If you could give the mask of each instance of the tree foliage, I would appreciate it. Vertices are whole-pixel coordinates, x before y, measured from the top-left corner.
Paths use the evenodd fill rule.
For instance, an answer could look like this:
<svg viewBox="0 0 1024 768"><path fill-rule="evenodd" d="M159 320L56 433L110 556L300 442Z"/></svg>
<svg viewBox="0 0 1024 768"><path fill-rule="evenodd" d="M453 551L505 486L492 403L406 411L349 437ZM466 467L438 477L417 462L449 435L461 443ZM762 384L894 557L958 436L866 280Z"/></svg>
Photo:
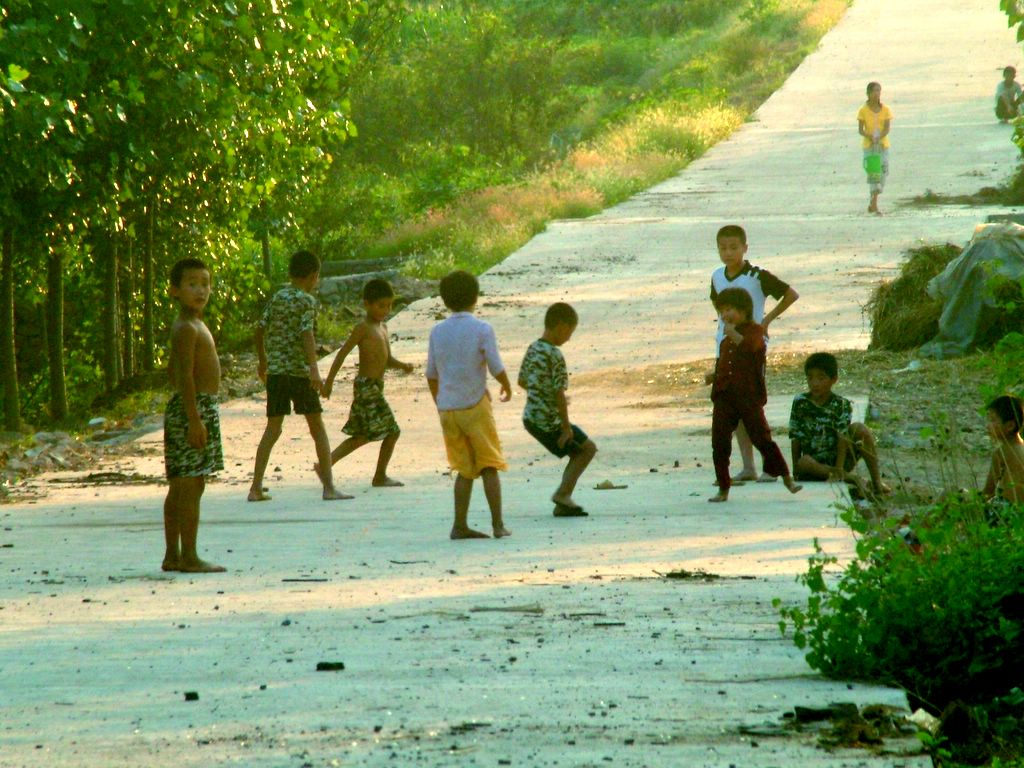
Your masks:
<svg viewBox="0 0 1024 768"><path fill-rule="evenodd" d="M394 1L373 8L363 0L229 0L212 4L198 0L6 0L0 10L0 129L7 151L0 165L0 229L10 240L9 257L18 272L32 275L22 297L56 292L44 269L25 271L24 266L55 260L64 277L68 321L79 323L70 334L78 363L103 369L108 389L134 370L135 327L150 328L162 293L152 282L178 257L197 254L215 268L237 268L249 235L266 229L291 198L326 173L333 159L329 148L341 146L354 132L347 95L353 67L358 61L354 33L373 44L376 26L387 27L398 10ZM150 331L140 360L153 361L155 339ZM51 343L64 329L47 328Z"/></svg>

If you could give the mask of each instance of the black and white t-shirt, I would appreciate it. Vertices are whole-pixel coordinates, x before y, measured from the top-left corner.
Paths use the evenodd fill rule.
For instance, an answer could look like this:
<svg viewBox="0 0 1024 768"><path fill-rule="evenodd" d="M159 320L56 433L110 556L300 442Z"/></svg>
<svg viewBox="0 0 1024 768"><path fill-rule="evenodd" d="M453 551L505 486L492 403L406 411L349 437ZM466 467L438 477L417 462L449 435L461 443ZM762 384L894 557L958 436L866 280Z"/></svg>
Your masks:
<svg viewBox="0 0 1024 768"><path fill-rule="evenodd" d="M752 320L760 325L764 318L766 297L771 297L777 300L781 299L789 289L790 286L769 272L744 261L741 271L731 279L727 277L725 266L720 267L712 274L710 297L713 304L719 293L728 288L742 288L750 294L753 305ZM724 335L724 324L719 320L715 344L715 355L717 358Z"/></svg>

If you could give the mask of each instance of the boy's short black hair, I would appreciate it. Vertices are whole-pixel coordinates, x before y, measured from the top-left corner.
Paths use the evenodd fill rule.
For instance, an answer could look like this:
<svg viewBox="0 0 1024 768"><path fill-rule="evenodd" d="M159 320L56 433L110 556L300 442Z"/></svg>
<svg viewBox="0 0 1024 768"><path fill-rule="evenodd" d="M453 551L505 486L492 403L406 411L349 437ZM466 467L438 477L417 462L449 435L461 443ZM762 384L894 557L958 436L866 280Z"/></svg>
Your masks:
<svg viewBox="0 0 1024 768"><path fill-rule="evenodd" d="M293 278L304 278L320 271L320 260L316 255L307 250L301 250L296 252L290 257L289 266L289 276Z"/></svg>
<svg viewBox="0 0 1024 768"><path fill-rule="evenodd" d="M477 278L470 273L462 270L458 270L450 273L441 279L439 288L441 297L446 307L454 312L465 311L473 307L477 302L479 295L479 284Z"/></svg>
<svg viewBox="0 0 1024 768"><path fill-rule="evenodd" d="M1016 76L1016 69L1012 66L1007 66L1003 69L1003 73L1004 79L1007 75Z"/></svg>
<svg viewBox="0 0 1024 768"><path fill-rule="evenodd" d="M741 288L726 288L716 295L715 302L715 308L720 311L722 307L728 306L735 308L744 313L747 321L752 320L753 306L752 299L749 293L745 290Z"/></svg>
<svg viewBox="0 0 1024 768"><path fill-rule="evenodd" d="M564 302L558 302L551 305L547 310L545 315L544 324L546 330L550 330L561 324L569 325L574 328L578 323L578 314L572 306Z"/></svg>
<svg viewBox="0 0 1024 768"><path fill-rule="evenodd" d="M170 282L173 287L179 287L186 271L192 269L210 271L206 264L200 259L194 257L182 258L174 264L170 272Z"/></svg>
<svg viewBox="0 0 1024 768"><path fill-rule="evenodd" d="M375 278L367 282L364 286L362 294L362 298L364 302L371 303L387 298L394 298L394 290L388 281L380 278Z"/></svg>
<svg viewBox="0 0 1024 768"><path fill-rule="evenodd" d="M830 353L826 352L817 352L811 354L806 360L804 366L805 376L809 374L811 370L817 370L825 373L829 379L834 380L838 379L838 363L836 357Z"/></svg>
<svg viewBox="0 0 1024 768"><path fill-rule="evenodd" d="M741 225L730 224L720 228L716 236L716 242L719 242L724 239L730 237L734 237L739 238L741 242L745 245L747 244L747 237L744 229Z"/></svg>
<svg viewBox="0 0 1024 768"><path fill-rule="evenodd" d="M1021 429L1024 424L1024 401L1019 397L1011 395L1003 395L996 398L987 405L987 410L993 411L1000 419L1003 423L1010 422L1014 423L1016 433L1020 433Z"/></svg>

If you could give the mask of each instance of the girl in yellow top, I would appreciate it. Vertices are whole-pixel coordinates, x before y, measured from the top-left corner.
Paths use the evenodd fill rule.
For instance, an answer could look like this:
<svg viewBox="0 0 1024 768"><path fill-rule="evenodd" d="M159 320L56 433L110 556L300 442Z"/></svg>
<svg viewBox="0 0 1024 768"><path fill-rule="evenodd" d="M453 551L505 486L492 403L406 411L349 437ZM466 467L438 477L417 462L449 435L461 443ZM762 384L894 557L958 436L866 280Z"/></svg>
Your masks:
<svg viewBox="0 0 1024 768"><path fill-rule="evenodd" d="M881 155L882 172L880 177L869 178L870 201L867 212L879 214L878 197L882 191L889 171L888 150L890 145L888 137L892 119L892 113L888 106L882 104L880 99L881 85L875 81L867 85L867 101L860 109L857 116L859 133L863 138L862 144L864 157L874 154Z"/></svg>

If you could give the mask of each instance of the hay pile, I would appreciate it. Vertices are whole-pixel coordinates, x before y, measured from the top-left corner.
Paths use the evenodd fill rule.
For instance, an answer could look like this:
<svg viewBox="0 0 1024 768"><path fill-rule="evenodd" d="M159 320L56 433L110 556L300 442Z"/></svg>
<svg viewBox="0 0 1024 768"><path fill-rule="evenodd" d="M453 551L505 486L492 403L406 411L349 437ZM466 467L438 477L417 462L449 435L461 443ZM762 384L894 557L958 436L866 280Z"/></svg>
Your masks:
<svg viewBox="0 0 1024 768"><path fill-rule="evenodd" d="M926 292L926 284L944 269L949 262L963 251L959 246L948 243L943 245L930 245L911 249L897 279L879 284L873 292L865 308L872 324L870 350L903 350L915 348L932 339L938 333L938 321L942 311L942 302L932 298Z"/></svg>

